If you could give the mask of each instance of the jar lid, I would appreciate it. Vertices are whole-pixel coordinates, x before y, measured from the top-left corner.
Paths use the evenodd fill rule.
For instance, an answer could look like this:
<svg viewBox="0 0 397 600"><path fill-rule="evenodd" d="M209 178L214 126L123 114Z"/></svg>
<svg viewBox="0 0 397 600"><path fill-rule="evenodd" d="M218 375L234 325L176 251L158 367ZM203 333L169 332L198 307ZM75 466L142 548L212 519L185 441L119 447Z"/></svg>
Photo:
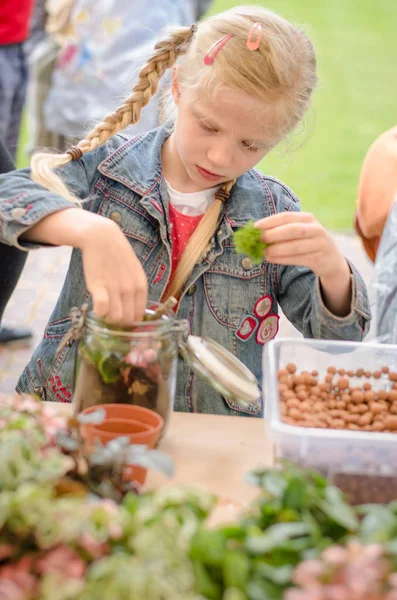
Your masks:
<svg viewBox="0 0 397 600"><path fill-rule="evenodd" d="M183 357L192 369L203 377L214 390L243 407L247 405L258 404L260 407L260 392L256 378L253 374L241 361L215 341L210 339L189 335L185 341L180 343L180 349Z"/></svg>

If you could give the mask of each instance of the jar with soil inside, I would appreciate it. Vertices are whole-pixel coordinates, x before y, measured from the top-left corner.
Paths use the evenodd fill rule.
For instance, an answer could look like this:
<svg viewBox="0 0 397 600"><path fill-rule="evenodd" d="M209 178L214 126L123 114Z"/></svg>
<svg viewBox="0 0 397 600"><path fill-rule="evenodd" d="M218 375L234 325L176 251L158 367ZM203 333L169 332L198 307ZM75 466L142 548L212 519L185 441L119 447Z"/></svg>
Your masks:
<svg viewBox="0 0 397 600"><path fill-rule="evenodd" d="M82 335L79 344L75 378L75 389L73 401L75 414L97 404L122 403L141 406L155 411L163 418L166 427L173 408L176 379L178 338L185 322L175 325L172 310L160 311L160 317L156 316L161 305L152 302L145 312L146 319L126 329L114 328L91 314L86 316Z"/></svg>

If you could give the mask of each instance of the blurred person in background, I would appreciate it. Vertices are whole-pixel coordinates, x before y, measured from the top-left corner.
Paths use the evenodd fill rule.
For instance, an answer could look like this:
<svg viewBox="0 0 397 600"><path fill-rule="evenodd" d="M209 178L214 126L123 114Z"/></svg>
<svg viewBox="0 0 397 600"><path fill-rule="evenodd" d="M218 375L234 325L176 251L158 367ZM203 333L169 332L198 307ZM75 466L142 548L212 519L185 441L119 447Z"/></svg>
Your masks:
<svg viewBox="0 0 397 600"><path fill-rule="evenodd" d="M35 0L1 0L0 5L0 173L13 170L16 153L28 78L28 74L25 44L29 34L29 24ZM15 286L26 260L26 254L15 248L0 244L0 320L6 304ZM0 326L0 344L28 339L32 337L31 331L26 328L13 328Z"/></svg>
<svg viewBox="0 0 397 600"><path fill-rule="evenodd" d="M122 100L130 93L131 81L147 59L160 32L168 25L186 26L201 18L211 4L211 0L138 0L129 3L124 0L36 0L37 21L46 33L34 47L30 61L31 73L28 108L31 150L48 147L63 151L77 140L95 123L117 108ZM160 106L158 93L144 110L139 124L130 128L128 133L135 134L154 128L159 124ZM45 18L43 22L43 5Z"/></svg>
<svg viewBox="0 0 397 600"><path fill-rule="evenodd" d="M397 344L397 338L397 125L378 137L370 147L364 160L361 172L358 193L356 215L356 229L362 240L367 254L374 264L375 271L374 282L376 297L376 334L379 342Z"/></svg>

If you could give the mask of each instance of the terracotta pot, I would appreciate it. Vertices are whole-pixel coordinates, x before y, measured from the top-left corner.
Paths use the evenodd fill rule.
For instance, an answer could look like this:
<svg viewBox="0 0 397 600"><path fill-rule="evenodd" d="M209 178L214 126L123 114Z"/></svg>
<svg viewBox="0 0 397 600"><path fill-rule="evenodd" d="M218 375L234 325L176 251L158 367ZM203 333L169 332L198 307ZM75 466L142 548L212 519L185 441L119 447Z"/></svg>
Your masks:
<svg viewBox="0 0 397 600"><path fill-rule="evenodd" d="M105 404L90 407L84 410L81 414L87 414L98 409L104 409L106 413L106 418L100 425L88 424L81 425L81 433L87 444L88 448L92 448L94 444L95 439L99 439L103 445L111 440L121 436L129 436L131 444L141 444L153 449L159 437L164 424L162 417L153 411L142 407L123 404ZM138 483L143 484L146 478L147 470L141 467L127 467L125 470L125 477Z"/></svg>

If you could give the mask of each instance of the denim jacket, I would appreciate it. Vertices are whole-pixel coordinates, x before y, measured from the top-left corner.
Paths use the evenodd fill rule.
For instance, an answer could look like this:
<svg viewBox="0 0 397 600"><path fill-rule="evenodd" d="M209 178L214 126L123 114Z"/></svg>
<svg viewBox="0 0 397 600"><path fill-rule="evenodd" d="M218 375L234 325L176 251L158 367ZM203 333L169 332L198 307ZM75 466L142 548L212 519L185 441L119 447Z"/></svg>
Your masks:
<svg viewBox="0 0 397 600"><path fill-rule="evenodd" d="M352 264L352 305L350 314L342 318L332 315L323 304L318 278L306 267L279 266L264 261L256 266L245 256L236 254L232 237L233 231L251 219L255 220L282 211L300 211L299 200L285 185L275 179L251 170L238 179L220 216L218 226L205 256L194 268L182 291L176 317L188 320L191 334L214 339L246 364L261 384L262 345L278 332L278 304L287 317L306 337L354 340L361 340L367 331L370 313L365 285ZM169 280L171 260L170 229L167 191L162 173L161 148L167 136L166 130L161 127L130 139L120 135L114 137L101 147L62 168L63 179L79 198L84 199L84 209L114 220L128 238L147 275L150 300L160 300ZM69 314L73 306L81 306L88 298L82 270L82 253L75 248L61 295L45 330L44 337L21 376L17 387L19 391L40 393L44 400L67 401L72 397L76 344L65 347L56 355L58 343L70 327ZM22 233L48 215L72 207L70 203L31 180L28 168L0 178L0 240L27 250L39 246L19 240ZM179 358L175 410L208 413L261 415L263 409L255 405L242 408L220 396Z"/></svg>

